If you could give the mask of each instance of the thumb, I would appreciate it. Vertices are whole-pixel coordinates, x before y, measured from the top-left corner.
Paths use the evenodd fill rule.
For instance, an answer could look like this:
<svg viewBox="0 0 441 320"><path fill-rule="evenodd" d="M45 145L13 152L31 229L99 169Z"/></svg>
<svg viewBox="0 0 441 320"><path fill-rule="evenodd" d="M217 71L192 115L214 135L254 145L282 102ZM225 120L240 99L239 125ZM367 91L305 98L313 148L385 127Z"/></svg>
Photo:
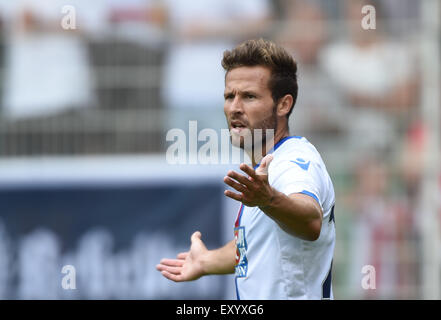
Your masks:
<svg viewBox="0 0 441 320"><path fill-rule="evenodd" d="M202 236L200 232L198 231L197 231L193 233L191 237L191 242L194 243L194 242L199 240L199 241L201 240L201 236Z"/></svg>
<svg viewBox="0 0 441 320"><path fill-rule="evenodd" d="M273 159L273 157L271 154L267 154L262 160L260 165L259 166L256 171L256 174L261 175L268 175L268 168L270 163Z"/></svg>
<svg viewBox="0 0 441 320"><path fill-rule="evenodd" d="M204 243L202 242L201 237L201 232L197 231L193 233L191 237L191 246L190 251L194 252L198 252L207 250L207 249Z"/></svg>

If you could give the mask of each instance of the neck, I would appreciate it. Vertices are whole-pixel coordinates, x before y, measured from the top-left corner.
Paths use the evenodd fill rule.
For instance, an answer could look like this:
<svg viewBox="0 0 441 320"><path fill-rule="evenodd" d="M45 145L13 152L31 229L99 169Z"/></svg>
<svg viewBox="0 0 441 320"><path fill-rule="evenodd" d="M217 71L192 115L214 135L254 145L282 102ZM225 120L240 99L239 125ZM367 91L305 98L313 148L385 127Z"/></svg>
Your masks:
<svg viewBox="0 0 441 320"><path fill-rule="evenodd" d="M245 151L251 160L252 162L252 167L256 166L256 164L260 163L263 158L274 146L276 144L281 140L289 135L288 129L281 131L275 133L274 139L270 139L266 141L262 144L261 148L254 148L250 150L245 150Z"/></svg>

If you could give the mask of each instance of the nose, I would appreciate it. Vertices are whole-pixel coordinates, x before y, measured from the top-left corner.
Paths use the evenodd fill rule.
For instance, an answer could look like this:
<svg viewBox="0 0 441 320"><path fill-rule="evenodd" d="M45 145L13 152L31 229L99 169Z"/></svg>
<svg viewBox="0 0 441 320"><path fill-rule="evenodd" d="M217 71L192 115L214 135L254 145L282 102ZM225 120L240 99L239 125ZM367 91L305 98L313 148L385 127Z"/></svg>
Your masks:
<svg viewBox="0 0 441 320"><path fill-rule="evenodd" d="M243 106L242 101L239 95L236 95L231 103L230 108L230 113L233 114L242 114L243 112Z"/></svg>

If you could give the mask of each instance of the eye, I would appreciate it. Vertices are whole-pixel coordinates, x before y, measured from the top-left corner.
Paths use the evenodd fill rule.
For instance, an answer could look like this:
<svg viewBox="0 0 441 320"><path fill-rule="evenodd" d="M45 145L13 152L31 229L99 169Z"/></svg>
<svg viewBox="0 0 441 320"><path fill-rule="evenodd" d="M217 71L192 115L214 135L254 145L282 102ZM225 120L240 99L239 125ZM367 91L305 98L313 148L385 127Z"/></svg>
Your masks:
<svg viewBox="0 0 441 320"><path fill-rule="evenodd" d="M256 98L256 96L252 94L247 94L246 93L245 98L251 100Z"/></svg>
<svg viewBox="0 0 441 320"><path fill-rule="evenodd" d="M229 100L234 99L234 95L232 94L228 94L224 96L225 100Z"/></svg>

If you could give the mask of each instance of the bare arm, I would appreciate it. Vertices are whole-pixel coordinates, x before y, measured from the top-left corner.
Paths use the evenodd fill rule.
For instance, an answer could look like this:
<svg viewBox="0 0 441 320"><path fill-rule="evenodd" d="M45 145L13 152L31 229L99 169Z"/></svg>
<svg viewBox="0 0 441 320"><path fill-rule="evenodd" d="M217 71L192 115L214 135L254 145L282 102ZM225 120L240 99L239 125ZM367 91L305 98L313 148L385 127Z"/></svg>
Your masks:
<svg viewBox="0 0 441 320"><path fill-rule="evenodd" d="M348 94L352 105L357 106L372 106L372 107L398 113L399 112L409 111L409 109L415 106L418 99L419 90L418 81L415 79L405 79L404 81L396 85L384 95L380 96L375 96L352 93Z"/></svg>
<svg viewBox="0 0 441 320"><path fill-rule="evenodd" d="M277 222L280 227L286 232L305 240L313 241L318 239L320 234L322 217L322 210L316 201L310 196L302 194L292 194L288 196L274 189L273 190L274 197L267 206L259 208L263 211L270 217Z"/></svg>
<svg viewBox="0 0 441 320"><path fill-rule="evenodd" d="M196 20L192 24L184 26L181 30L175 30L178 36L185 39L196 40L206 40L225 37L238 41L245 38L249 38L262 33L270 27L270 16L257 19L246 19L237 23L233 24L227 21L206 21Z"/></svg>
<svg viewBox="0 0 441 320"><path fill-rule="evenodd" d="M234 272L236 247L234 239L221 248L214 250L208 250L201 239L201 233L198 231L191 236L191 246L189 251L178 254L176 259L162 259L156 268L165 277L170 280L177 282L196 280L205 275L216 274L228 274Z"/></svg>
<svg viewBox="0 0 441 320"><path fill-rule="evenodd" d="M236 253L236 243L234 239L221 248L214 250L208 251L202 264L203 265L203 269L206 275L211 274L229 274L234 273L236 261L235 257Z"/></svg>

